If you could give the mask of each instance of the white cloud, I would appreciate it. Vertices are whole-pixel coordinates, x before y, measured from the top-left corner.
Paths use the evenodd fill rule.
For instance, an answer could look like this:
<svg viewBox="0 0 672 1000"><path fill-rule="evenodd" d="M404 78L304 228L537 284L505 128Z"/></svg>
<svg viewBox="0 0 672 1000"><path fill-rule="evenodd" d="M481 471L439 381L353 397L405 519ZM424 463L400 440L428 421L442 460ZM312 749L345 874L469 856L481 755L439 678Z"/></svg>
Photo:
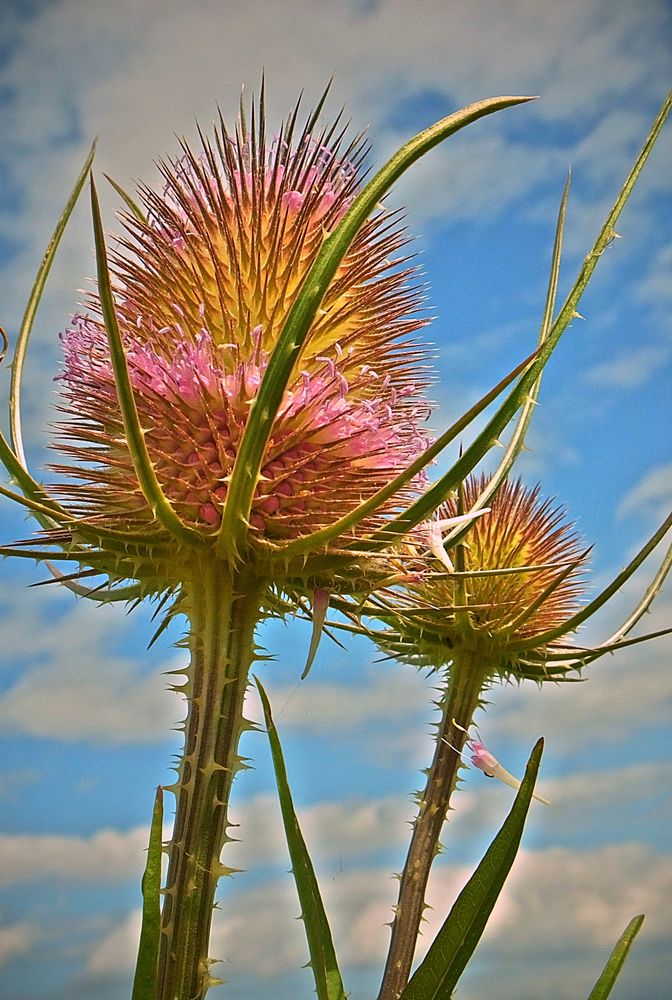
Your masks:
<svg viewBox="0 0 672 1000"><path fill-rule="evenodd" d="M0 928L0 966L4 965L14 957L31 950L39 939L40 935L36 928L25 922L19 922Z"/></svg>
<svg viewBox="0 0 672 1000"><path fill-rule="evenodd" d="M669 277L672 266L672 241L661 247L654 255L650 262L647 274L639 280L634 290L637 299L647 306L653 306L661 311L660 321L669 320L669 307L672 300L672 289ZM663 315L664 309L668 315Z"/></svg>
<svg viewBox="0 0 672 1000"><path fill-rule="evenodd" d="M116 977L121 970L133 970L137 953L141 924L141 910L137 909L130 912L124 921L103 938L98 944L94 945L87 962L86 971L93 976Z"/></svg>
<svg viewBox="0 0 672 1000"><path fill-rule="evenodd" d="M64 835L0 835L0 885L9 885L29 881L65 880L69 883L111 881L128 878L141 872L148 839L148 829L143 826L125 832L109 829L100 830L90 838Z"/></svg>
<svg viewBox="0 0 672 1000"><path fill-rule="evenodd" d="M664 464L651 469L622 499L617 509L616 515L618 519L622 519L633 514L645 512L661 522L669 511L672 504L672 464Z"/></svg>
<svg viewBox="0 0 672 1000"><path fill-rule="evenodd" d="M661 856L637 844L622 844L581 852L558 848L537 852L522 851L518 856L505 890L509 903L508 912L494 932L488 934L495 947L522 952L530 944L531 928L535 928L535 941L543 941L546 952L590 945L605 947L612 943L622 928L633 915L643 912L647 914L649 935L665 939L672 924L672 858Z"/></svg>
<svg viewBox="0 0 672 1000"><path fill-rule="evenodd" d="M547 738L548 751L556 755L587 753L589 748L597 746L622 745L634 738L644 723L649 728L668 725L672 711L672 700L669 693L669 665L672 642L669 636L654 640L645 646L626 648L597 662L584 672L585 683L545 685L540 691L531 685L496 687L491 693L492 708L486 716L488 732L519 740L524 733L530 741L542 734ZM647 631L669 626L669 603L659 601L645 622Z"/></svg>
<svg viewBox="0 0 672 1000"><path fill-rule="evenodd" d="M490 954L503 984L495 995L509 998L531 948L540 962L563 954L563 971L571 976L588 955L596 978L603 952L610 947L631 916L642 911L648 915L640 940L666 941L672 920L672 860L633 843L585 851L557 849L535 852L521 850L489 924L479 954ZM308 957L301 922L294 920L300 910L290 875L254 888L235 890L215 913L211 953L225 961L223 974L235 984L235 975L254 974L267 980L303 965ZM322 881L321 887L342 968L381 964L390 934L384 924L390 919L397 883L379 869L346 870ZM98 944L89 960L89 971L112 976L133 965L139 918L134 912ZM428 898L431 907L419 945L419 955L425 951L471 871L440 862L433 873ZM465 997L476 996L465 986Z"/></svg>
<svg viewBox="0 0 672 1000"><path fill-rule="evenodd" d="M672 355L672 351L668 347L651 345L635 349L615 359L596 365L585 373L584 380L590 384L608 388L631 390L639 388L643 385L664 366Z"/></svg>
<svg viewBox="0 0 672 1000"><path fill-rule="evenodd" d="M25 207L30 229L21 226L22 240L31 241L54 212L54 199L74 174L78 156L64 139L76 121L82 152L91 135L101 135L101 162L123 183L148 171L153 158L164 150L174 131L193 133L193 116L209 121L219 100L227 114L235 109L240 81L257 90L262 65L267 73L271 122L291 105L302 88L314 100L333 69L336 80L333 107L345 99L359 124L374 121L379 151L400 139L413 124L390 126L389 121L405 103L428 91L445 98L445 109L495 93L525 91L544 95L532 108L504 113L563 123L590 108L591 115L611 114L610 125L595 126L577 145L578 156L587 170L620 172L632 151L631 140L644 134L647 117L621 108L620 97L637 90L642 103L656 94L654 66L663 67L668 53L656 26L664 16L664 2L649 3L645 17L625 3L577 0L552 7L527 0L513 0L501 14L485 0L455 0L448 13L442 0L423 0L422 18L403 0L386 0L362 12L356 4L331 5L307 0L261 1L224 10L218 0L201 0L196 12L175 0L155 0L139 9L129 0L120 0L113 10L68 0L25 21L3 73L14 89L7 111L5 156L16 157L16 178L29 194ZM563 143L535 143L534 149L501 135L506 124L497 117L471 131L475 141L461 137L455 142L456 164L476 171L467 199L462 199L464 178L436 163L429 201L434 208L452 206L461 213L480 210L483 199L518 197L526 179L540 179L548 156ZM595 149L598 139L609 141L609 156ZM48 149L50 185L41 183ZM326 43L333 62L327 69L323 56ZM557 59L559 45L567 55ZM561 151L563 164L571 154Z"/></svg>
<svg viewBox="0 0 672 1000"><path fill-rule="evenodd" d="M312 858L326 869L345 859L350 863L377 852L403 847L409 836L408 824L415 812L411 798L397 795L371 800L349 797L339 801L327 801L296 809L300 824ZM234 806L231 811L232 822L240 827L233 834L240 840L226 846L226 863L232 867L249 870L267 862L285 864L288 860L287 847L276 794L257 796Z"/></svg>
<svg viewBox="0 0 672 1000"><path fill-rule="evenodd" d="M59 881L91 883L140 878L150 829L144 826L125 831L103 828L89 837L66 835L0 835L0 886L33 881ZM404 850L416 809L410 795L394 795L376 799L349 797L336 801L326 801L296 809L300 825L313 860L328 877L340 877L344 868L350 871L373 853ZM534 806L536 823L543 822L550 840L561 840L564 828L579 836L587 825L593 826L620 802L641 806L658 797L657 780L667 763L663 762L617 766L612 770L574 772L561 778L540 778L539 788L554 801L551 811ZM251 872L264 865L286 866L289 857L276 794L264 794L233 803L230 816L236 840L226 846L224 860L232 867ZM472 770L463 774L467 783L454 798L447 835L453 845L497 828L515 793L494 782L483 781L481 773ZM171 823L167 818L164 835L167 840Z"/></svg>
<svg viewBox="0 0 672 1000"><path fill-rule="evenodd" d="M0 835L0 886L35 881L59 881L91 883L138 878L142 872L150 828L142 826L126 831L103 828L89 837L47 834ZM349 798L336 802L323 802L296 810L302 829L314 860L332 865L335 858L347 859L350 864L377 851L402 847L408 835L407 822L413 817L414 807L403 795L370 800ZM289 858L276 795L260 795L236 804L231 809L231 822L239 839L226 847L226 864L244 870L267 864L286 865ZM167 818L163 839L169 838L170 822ZM466 804L471 798L463 795Z"/></svg>
<svg viewBox="0 0 672 1000"><path fill-rule="evenodd" d="M0 225L21 246L2 274L3 322L11 331L18 323L30 284L55 220L94 134L100 134L98 165L130 188L137 177L153 180L153 158L175 147L173 132L194 136L194 116L208 124L219 101L227 118L235 113L240 82L257 91L262 65L267 71L271 130L304 88L309 106L333 71L335 80L332 110L345 101L357 127L370 121L378 162L414 130L413 113L399 114L428 92L436 97L437 114L488 94L522 91L543 94L539 102L493 116L456 137L431 155L403 181L395 200L409 204L412 227L431 218L455 221L494 215L527 192L546 201L540 185L549 177L561 178L572 159L579 175L610 190L619 182L647 126L668 54L660 26L665 20L665 0L652 0L643 12L624 1L579 0L553 5L514 0L500 13L486 0L455 0L448 11L443 0L424 0L422 17L404 0L392 0L367 6L295 0L222 6L217 0L201 0L196 11L175 0L153 0L139 9L129 0L122 0L112 8L66 0L12 25L13 44L0 77L7 85L3 157L17 192ZM32 353L25 393L25 433L30 442L44 442L58 354L56 336L76 307L76 290L93 271L90 226L84 202L76 212L50 280L36 334L43 334L41 349ZM663 165L646 171L643 188L670 183ZM532 142L522 122L544 124ZM567 121L575 126L580 114L582 125L571 140L566 133ZM103 185L103 199L110 208L116 201ZM333 62L325 67L325 44Z"/></svg>
<svg viewBox="0 0 672 1000"><path fill-rule="evenodd" d="M129 629L124 610L118 607L99 607L83 600L77 601L53 588L36 590L6 586L2 590L3 647L0 658L13 665L19 660L28 664L18 678L0 694L0 732L11 733L19 732L66 741L87 740L96 743L141 743L164 739L169 730L185 713L182 698L166 690L166 680L156 668L147 672L139 663L114 653ZM162 669L178 666L174 662L162 665Z"/></svg>

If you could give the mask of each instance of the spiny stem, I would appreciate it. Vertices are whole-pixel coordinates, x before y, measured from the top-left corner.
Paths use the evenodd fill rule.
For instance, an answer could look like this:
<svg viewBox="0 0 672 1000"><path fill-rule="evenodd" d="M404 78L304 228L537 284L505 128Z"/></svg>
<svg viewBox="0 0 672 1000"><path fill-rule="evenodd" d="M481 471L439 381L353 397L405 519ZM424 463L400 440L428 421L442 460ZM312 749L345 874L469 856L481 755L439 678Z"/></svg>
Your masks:
<svg viewBox="0 0 672 1000"><path fill-rule="evenodd" d="M250 665L254 659L254 631L258 620L262 584L245 573L232 577L227 567L203 560L186 585L185 609L190 621L189 711L185 725L185 747L175 791L177 801L174 829L169 851L169 862L162 919L158 1000L202 1000L208 988L216 982L211 975L208 948L213 907L218 879L227 871L218 859L227 834L229 796L236 772L244 765L237 752L240 734L246 726L242 712Z"/></svg>
<svg viewBox="0 0 672 1000"><path fill-rule="evenodd" d="M467 739L467 732L479 703L485 679L483 660L474 653L464 652L455 658L450 669L450 682L442 705L443 717L438 731L435 752L419 805L419 809L401 878L388 955L378 1000L397 1000L408 981L425 904L425 895L431 867L440 846L440 836L456 781L461 759L460 754Z"/></svg>

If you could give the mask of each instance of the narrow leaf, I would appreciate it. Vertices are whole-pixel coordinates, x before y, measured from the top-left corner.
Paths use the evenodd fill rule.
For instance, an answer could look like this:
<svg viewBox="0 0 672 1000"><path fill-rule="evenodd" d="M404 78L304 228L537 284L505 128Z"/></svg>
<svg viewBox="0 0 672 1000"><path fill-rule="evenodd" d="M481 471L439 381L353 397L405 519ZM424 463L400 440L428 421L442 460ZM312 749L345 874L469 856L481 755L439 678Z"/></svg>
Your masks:
<svg viewBox="0 0 672 1000"><path fill-rule="evenodd" d="M273 722L269 700L260 681L255 678L262 704L271 750L284 826L292 865L292 869L300 902L310 956L310 965L314 978L318 1000L347 1000L338 966L330 930L313 867L297 819L288 783L284 759L277 731Z"/></svg>
<svg viewBox="0 0 672 1000"><path fill-rule="evenodd" d="M604 1000L608 997L628 955L630 948L644 921L644 915L640 914L631 920L616 944L604 969L587 1000Z"/></svg>
<svg viewBox="0 0 672 1000"><path fill-rule="evenodd" d="M521 408L513 433L499 464L470 509L476 511L486 507L505 480L523 448L530 423L537 404L542 379L543 371L530 389ZM565 184L558 212L547 292L537 346L542 346L548 336L552 324L558 285L567 205L571 175L569 175ZM447 548L458 543L466 534L469 528L457 527L446 536L444 543Z"/></svg>
<svg viewBox="0 0 672 1000"><path fill-rule="evenodd" d="M149 457L143 431L141 427L118 323L111 284L100 209L94 181L91 177L91 201L97 269L98 291L110 349L110 357L128 446L139 483L146 500L161 525L175 537L195 545L202 545L207 542L198 531L186 525L178 518L169 501L162 491Z"/></svg>
<svg viewBox="0 0 672 1000"><path fill-rule="evenodd" d="M380 506L397 493L428 465L452 442L468 427L471 422L498 397L532 362L536 355L531 355L519 364L446 430L416 459L406 469L354 510L327 527L289 543L282 548L283 559L314 550L352 529L366 517L374 513Z"/></svg>
<svg viewBox="0 0 672 1000"><path fill-rule="evenodd" d="M112 178L107 173L102 174L108 182L121 197L131 212L139 222L146 224L147 220L146 214L143 211L129 194Z"/></svg>
<svg viewBox="0 0 672 1000"><path fill-rule="evenodd" d="M13 360L9 402L10 418L10 438L11 446L21 465L25 468L26 463L22 440L20 406L21 384L24 363L28 344L45 285L59 245L91 167L95 152L95 140L87 157L54 230L37 273L24 313L19 331Z"/></svg>
<svg viewBox="0 0 672 1000"><path fill-rule="evenodd" d="M611 647L629 634L629 633L649 609L656 596L660 591L667 576L672 566L672 545L670 545L659 568L646 589L640 601L620 627L600 645L600 648Z"/></svg>
<svg viewBox="0 0 672 1000"><path fill-rule="evenodd" d="M672 91L663 103L639 154L608 215L592 248L585 258L578 275L534 361L481 433L448 472L442 477L415 503L386 526L378 535L382 544L389 544L395 534L403 534L428 517L475 467L493 445L523 402L526 396L542 373L561 337L576 314L576 309L602 254L613 241L616 223L652 150L672 107Z"/></svg>
<svg viewBox="0 0 672 1000"><path fill-rule="evenodd" d="M156 1000L157 992L157 968L160 938L160 905L162 841L163 805L162 787L158 786L156 795L151 826L147 860L142 882L143 908L140 940L132 993L132 1000Z"/></svg>
<svg viewBox="0 0 672 1000"><path fill-rule="evenodd" d="M0 432L0 458L12 479L30 499L40 502L50 510L47 516L36 512L36 517L44 528L54 523L47 518L53 517L56 521L64 512L62 507L50 498L42 487L32 478L27 469L22 441L20 407L21 387L24 363L29 340L47 279L62 237L92 163L95 150L94 142L56 226L39 267L24 313L18 335L12 366L9 403L10 441ZM7 347L7 337L2 329L3 357Z"/></svg>
<svg viewBox="0 0 672 1000"><path fill-rule="evenodd" d="M615 594L619 591L656 547L672 527L672 512L630 562L595 598L561 625L542 633L536 635L531 639L521 639L510 643L509 649L518 651L546 644L574 631L587 620Z"/></svg>
<svg viewBox="0 0 672 1000"><path fill-rule="evenodd" d="M478 119L508 107L530 101L530 97L498 97L473 104L444 119L416 136L395 153L354 200L340 222L324 242L289 312L249 415L233 471L218 538L220 552L237 553L245 535L258 475L273 424L293 370L323 297L339 266L359 231L385 194L410 166L440 142Z"/></svg>
<svg viewBox="0 0 672 1000"><path fill-rule="evenodd" d="M402 993L399 1000L450 1000L455 986L478 943L518 851L526 817L530 804L543 748L543 740L539 739L527 765L525 776L507 818L476 870L459 896L421 964Z"/></svg>

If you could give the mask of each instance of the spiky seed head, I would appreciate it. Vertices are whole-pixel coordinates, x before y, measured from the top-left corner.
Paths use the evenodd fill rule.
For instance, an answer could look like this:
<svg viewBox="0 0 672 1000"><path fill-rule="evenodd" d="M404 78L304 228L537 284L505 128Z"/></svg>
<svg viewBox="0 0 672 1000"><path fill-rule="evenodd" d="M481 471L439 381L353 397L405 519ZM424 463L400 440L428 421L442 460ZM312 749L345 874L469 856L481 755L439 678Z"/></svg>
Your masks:
<svg viewBox="0 0 672 1000"><path fill-rule="evenodd" d="M112 257L117 312L141 426L159 485L182 522L213 539L220 524L230 479L249 413L289 310L325 239L345 213L360 185L365 145L361 135L345 146L335 127L316 132L313 122L295 139L293 115L267 150L263 124L250 135L240 122L233 137L222 124L196 155L185 144L182 158L160 164L165 181L163 193L140 189L148 221L123 216L125 231ZM429 412L423 393L428 380L427 351L410 338L426 321L421 314L421 292L414 267L399 255L408 238L395 215L383 210L364 224L328 288L273 424L249 519L249 538L278 544L308 534L350 512L410 463L428 443L422 424ZM58 488L69 508L84 520L120 530L141 530L144 535L159 527L139 485L126 441L99 301L94 293L63 335L64 366L60 379L64 396L58 449L76 464L54 466L64 477ZM360 526L364 533L375 527L417 489L417 482Z"/></svg>
<svg viewBox="0 0 672 1000"><path fill-rule="evenodd" d="M527 676L511 646L521 640L529 640L525 658L543 663L545 648L532 649L535 637L563 625L576 612L585 589L585 569L587 554L573 524L568 521L564 508L541 496L539 488L526 488L520 480L506 481L490 501L491 510L472 522L461 545L463 553L454 573L447 572L441 562L428 551L401 591L396 591L394 628L382 643L390 652L415 663L438 666L450 663L456 647L476 649L493 665L494 674ZM473 506L488 484L488 476L469 477L462 486L462 505L466 511ZM452 498L436 512L439 520L456 516L459 502Z"/></svg>

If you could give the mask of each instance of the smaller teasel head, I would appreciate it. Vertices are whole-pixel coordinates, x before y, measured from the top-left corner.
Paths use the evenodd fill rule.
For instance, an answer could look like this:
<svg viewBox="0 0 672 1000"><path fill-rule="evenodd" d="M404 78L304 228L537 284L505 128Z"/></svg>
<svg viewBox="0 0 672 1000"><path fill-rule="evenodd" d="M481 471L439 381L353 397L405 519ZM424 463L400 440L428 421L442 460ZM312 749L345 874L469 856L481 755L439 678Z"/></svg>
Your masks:
<svg viewBox="0 0 672 1000"><path fill-rule="evenodd" d="M465 481L458 498L449 500L437 512L434 521L424 524L424 552L420 561L410 567L405 586L389 591L389 605L394 607L393 629L380 644L396 656L416 663L438 667L451 662L459 649L477 652L491 675L549 677L556 671L545 667L547 654L555 650L553 633L565 634L565 627L579 609L584 591L587 553L572 523L568 521L564 509L541 497L539 488L529 489L519 481L505 481L489 502L490 506L463 529L464 536L448 553L443 550L435 527L473 508L487 487L488 478L471 476Z"/></svg>

